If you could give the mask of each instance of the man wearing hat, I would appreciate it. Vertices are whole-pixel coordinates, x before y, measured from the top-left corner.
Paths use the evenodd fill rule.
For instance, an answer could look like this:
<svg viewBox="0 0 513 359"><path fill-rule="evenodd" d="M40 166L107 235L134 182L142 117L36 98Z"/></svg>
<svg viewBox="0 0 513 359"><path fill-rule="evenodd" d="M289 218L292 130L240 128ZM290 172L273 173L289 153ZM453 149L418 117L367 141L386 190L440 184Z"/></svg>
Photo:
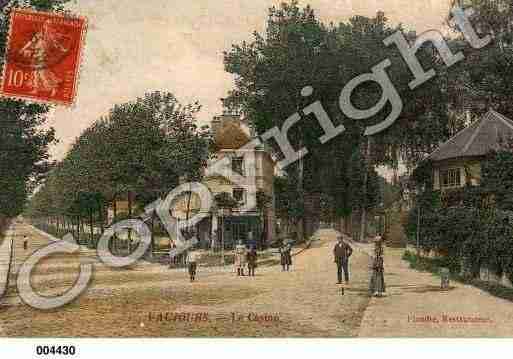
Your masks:
<svg viewBox="0 0 513 359"><path fill-rule="evenodd" d="M349 266L348 262L351 255L353 251L350 245L344 241L343 235L337 236L337 243L335 246L333 251L334 255L334 261L337 265L337 270L338 284L342 284L342 271L344 271L344 276L346 284L349 282L349 272L348 270Z"/></svg>

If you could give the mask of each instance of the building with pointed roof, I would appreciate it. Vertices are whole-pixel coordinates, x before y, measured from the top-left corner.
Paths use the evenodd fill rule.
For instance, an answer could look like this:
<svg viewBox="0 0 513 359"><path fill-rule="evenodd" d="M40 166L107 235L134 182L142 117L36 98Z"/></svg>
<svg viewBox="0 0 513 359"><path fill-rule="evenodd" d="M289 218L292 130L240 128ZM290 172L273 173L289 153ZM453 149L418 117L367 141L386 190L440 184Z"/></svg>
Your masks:
<svg viewBox="0 0 513 359"><path fill-rule="evenodd" d="M446 142L442 144L425 159L431 161L433 165L434 187L435 190L443 190L453 188L462 187L467 183L474 185L478 185L481 180L481 164L486 155L491 151L498 148L501 142L509 138L513 138L513 120L508 118L493 110L490 110L478 120L459 132Z"/></svg>

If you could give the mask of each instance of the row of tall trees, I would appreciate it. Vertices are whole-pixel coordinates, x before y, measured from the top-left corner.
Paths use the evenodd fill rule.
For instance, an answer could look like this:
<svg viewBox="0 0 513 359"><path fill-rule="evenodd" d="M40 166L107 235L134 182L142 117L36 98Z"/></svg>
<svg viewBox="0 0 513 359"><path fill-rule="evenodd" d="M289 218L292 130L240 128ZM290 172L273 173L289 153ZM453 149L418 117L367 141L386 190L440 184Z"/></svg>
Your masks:
<svg viewBox="0 0 513 359"><path fill-rule="evenodd" d="M382 40L403 28L390 25L384 13L378 12L374 18L356 16L338 24L326 24L317 18L313 9L308 6L302 8L293 0L269 9L265 33L254 33L253 41L236 44L224 55L225 70L235 76L235 86L227 102L240 107L257 133L261 134L275 126L282 127L286 119L296 112L305 117L300 110L319 99L336 125L342 123L347 131L324 145L319 140L323 130L313 118L306 118L294 126L288 135L295 148L307 147L310 153L303 159L285 169L288 184L297 188L289 190L295 199L293 210L299 217L299 228L306 212L304 199L309 197L324 198L338 217L346 217L355 210L363 214L377 202L372 195L374 168L378 165L387 165L396 169L400 158L413 165L427 153L431 152L439 142L447 139L453 131L462 128L463 122L459 116L449 116L451 97L457 97L453 79L431 44L424 46L417 54L425 68L434 68L439 75L413 91L408 87L412 75L396 47L386 47ZM344 85L358 75L370 72L370 68L386 58L390 59L393 65L387 70L404 103L402 114L395 124L383 132L368 138L363 135L365 127L382 121L389 113L388 107L368 121L356 121L343 115L339 108L339 96ZM356 108L366 109L374 106L381 96L381 89L375 83L365 82L355 90L352 101ZM301 96L301 90L306 86L312 86L314 90L310 97ZM276 145L271 143L276 153L281 153ZM355 182L360 184L359 190L355 190Z"/></svg>
<svg viewBox="0 0 513 359"><path fill-rule="evenodd" d="M49 146L56 142L54 129L43 129L49 108L47 105L31 104L18 100L2 98L0 103L0 222L4 222L6 218L11 218L20 214L23 210L28 196L51 166L48 153ZM4 59L5 55L10 13L13 8L23 6L42 11L62 11L62 4L66 1L34 0L13 0L9 1L3 1L0 10L0 59Z"/></svg>
<svg viewBox="0 0 513 359"><path fill-rule="evenodd" d="M108 115L98 120L78 137L64 159L55 166L42 186L32 199L28 212L32 218L44 218L57 227L67 222L72 223L78 235L84 221L90 225L90 237L94 237L94 226L103 228L107 223L106 213L108 206L112 208L116 216L133 217L136 209L141 212L146 205L167 194L170 190L178 185L181 178L190 179L199 179L208 159L212 136L207 128L198 128L196 124L196 116L200 108L199 104L181 105L171 93L156 91L134 101L114 106ZM116 203L121 200L128 201L128 213L117 213Z"/></svg>

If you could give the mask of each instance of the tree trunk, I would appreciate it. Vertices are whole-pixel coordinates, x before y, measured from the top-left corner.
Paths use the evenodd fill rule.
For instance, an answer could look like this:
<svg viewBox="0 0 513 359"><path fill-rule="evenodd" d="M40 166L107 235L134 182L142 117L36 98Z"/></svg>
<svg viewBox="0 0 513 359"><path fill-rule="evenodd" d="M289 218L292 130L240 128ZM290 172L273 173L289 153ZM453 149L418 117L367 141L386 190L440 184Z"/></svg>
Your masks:
<svg viewBox="0 0 513 359"><path fill-rule="evenodd" d="M128 213L129 219L132 219L132 192L130 191L128 191ZM132 249L132 231L130 227L128 230L128 246L129 254L131 253Z"/></svg>
<svg viewBox="0 0 513 359"><path fill-rule="evenodd" d="M81 223L80 216L77 216L77 243L80 244L80 227Z"/></svg>
<svg viewBox="0 0 513 359"><path fill-rule="evenodd" d="M154 257L153 256L155 245L154 227L154 212L152 212L151 217L151 240L150 253L150 257Z"/></svg>
<svg viewBox="0 0 513 359"><path fill-rule="evenodd" d="M116 220L117 216L117 199L115 195L113 202L113 225ZM117 235L118 234L114 233L113 238L113 247L114 253L117 253L118 247L118 240Z"/></svg>
<svg viewBox="0 0 513 359"><path fill-rule="evenodd" d="M101 233L102 235L105 229L105 224L104 220L105 218L104 214L104 209L103 202L101 201L99 201L98 206L98 210L99 214L98 215L98 219L100 223L100 227Z"/></svg>
<svg viewBox="0 0 513 359"><path fill-rule="evenodd" d="M267 211L263 209L262 210L262 215L263 213L262 220L262 229L263 233L259 236L262 238L260 245L260 250L262 250L265 248L266 248L268 241L268 224Z"/></svg>
<svg viewBox="0 0 513 359"><path fill-rule="evenodd" d="M367 141L365 157L364 164L364 180L362 192L363 194L363 201L361 209L360 228L360 241L364 241L366 235L367 209L367 197L368 177L368 173L370 166L371 141L370 136L369 135Z"/></svg>
<svg viewBox="0 0 513 359"><path fill-rule="evenodd" d="M297 235L297 240L301 242L304 240L305 224L305 220L304 216L306 212L306 207L304 195L303 181L304 173L304 165L303 158L300 157L298 165L298 191L301 197L302 197L303 215L299 218L296 231ZM302 140L300 146L302 148Z"/></svg>
<svg viewBox="0 0 513 359"><path fill-rule="evenodd" d="M416 239L417 255L419 258L421 254L420 247L420 235L421 217L421 209L420 204L417 209L417 222Z"/></svg>
<svg viewBox="0 0 513 359"><path fill-rule="evenodd" d="M190 190L188 193L187 207L186 212L186 224L189 220L190 213L190 209L192 193Z"/></svg>
<svg viewBox="0 0 513 359"><path fill-rule="evenodd" d="M93 211L91 207L89 211L89 215L90 233L90 245L93 246L94 244L94 230L93 215Z"/></svg>

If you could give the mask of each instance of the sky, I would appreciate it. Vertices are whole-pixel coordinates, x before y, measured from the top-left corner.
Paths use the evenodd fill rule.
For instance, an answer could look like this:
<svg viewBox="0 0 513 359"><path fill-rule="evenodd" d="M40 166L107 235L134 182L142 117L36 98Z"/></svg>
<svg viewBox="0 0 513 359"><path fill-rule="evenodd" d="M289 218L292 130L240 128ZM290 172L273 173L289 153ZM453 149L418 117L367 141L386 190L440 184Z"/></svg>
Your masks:
<svg viewBox="0 0 513 359"><path fill-rule="evenodd" d="M49 115L48 126L54 126L60 142L50 150L54 159L62 159L76 137L117 103L128 102L153 90L171 91L183 104L198 100L203 106L197 120L202 124L207 123L222 110L220 100L233 86L233 77L223 71L223 51L229 50L232 44L252 39L253 31L263 32L267 15L268 8L281 2L273 0L73 0L66 6L74 13L87 17L88 25L75 105L70 108L56 106ZM415 29L419 32L442 27L449 10L449 0L311 0L299 1L301 5L311 4L322 21L338 23L354 15L372 16L382 9L393 24L402 23L405 27Z"/></svg>

